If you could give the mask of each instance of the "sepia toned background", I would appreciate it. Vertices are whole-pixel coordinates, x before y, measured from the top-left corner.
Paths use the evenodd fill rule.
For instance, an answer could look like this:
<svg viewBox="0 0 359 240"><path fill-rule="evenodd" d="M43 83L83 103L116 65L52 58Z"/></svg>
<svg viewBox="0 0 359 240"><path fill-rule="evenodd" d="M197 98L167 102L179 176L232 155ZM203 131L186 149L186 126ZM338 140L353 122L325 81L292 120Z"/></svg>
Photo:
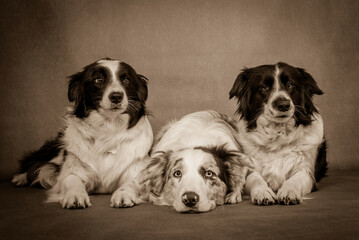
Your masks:
<svg viewBox="0 0 359 240"><path fill-rule="evenodd" d="M212 109L231 115L235 112L236 102L228 99L228 93L238 73L244 66L251 67L283 61L295 66L302 67L312 74L325 94L314 99L324 117L326 135L329 140L329 153L328 158L331 168L350 169L359 167L359 128L359 86L358 82L359 48L359 1L271 1L215 0L203 1L189 0L173 1L169 0L113 1L14 0L1 2L0 19L0 73L0 179L8 179L16 171L18 159L26 152L38 147L48 138L55 135L63 125L62 117L67 103L67 76L79 71L82 67L103 57L115 58L129 63L140 73L150 78L148 107L152 113L151 122L155 133L168 121L198 110Z"/></svg>

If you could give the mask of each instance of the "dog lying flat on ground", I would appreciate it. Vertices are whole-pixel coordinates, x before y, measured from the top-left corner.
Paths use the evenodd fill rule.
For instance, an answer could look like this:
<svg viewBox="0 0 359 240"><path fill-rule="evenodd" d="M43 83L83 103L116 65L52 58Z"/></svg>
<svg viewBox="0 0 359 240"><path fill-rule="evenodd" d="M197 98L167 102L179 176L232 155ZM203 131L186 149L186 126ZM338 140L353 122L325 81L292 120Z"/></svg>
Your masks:
<svg viewBox="0 0 359 240"><path fill-rule="evenodd" d="M150 194L148 199L155 204L160 205L169 205L174 207L177 212L204 212L212 210L218 205L226 203L236 203L241 201L241 194L247 169L251 164L245 156L241 153L241 149L236 139L236 128L226 116L213 111L203 111L190 114L185 116L178 121L173 122L164 127L158 135L152 150L151 158L144 175L145 179L144 181L149 187Z"/></svg>
<svg viewBox="0 0 359 240"><path fill-rule="evenodd" d="M117 60L107 58L95 62L85 67L83 71L72 76L69 82L68 93L69 101L75 103L65 118L66 126L55 139L47 142L38 150L30 153L20 163L20 174L15 175L12 181L15 185L33 185L38 184L43 187L50 189L49 201L60 202L63 208L85 208L91 206L88 193L113 193L110 204L114 207L128 207L139 203L140 199L132 187L132 182L142 170L144 166L143 159L147 156L153 141L152 129L147 117L145 106L148 93L147 86L147 78L137 74L131 66Z"/></svg>
<svg viewBox="0 0 359 240"><path fill-rule="evenodd" d="M313 95L319 95L323 93L312 76L303 69L294 67L284 63L278 63L274 65L264 65L253 68L245 68L238 76L230 92L230 98L236 97L238 101L238 121L237 126L239 134L238 139L246 155L253 161L255 169L246 178L245 190L250 193L253 204L264 205L273 204L276 200L283 204L298 204L302 202L303 196L311 192L316 187L316 183L324 176L327 168L326 155L326 142L324 138L323 120L312 100Z"/></svg>

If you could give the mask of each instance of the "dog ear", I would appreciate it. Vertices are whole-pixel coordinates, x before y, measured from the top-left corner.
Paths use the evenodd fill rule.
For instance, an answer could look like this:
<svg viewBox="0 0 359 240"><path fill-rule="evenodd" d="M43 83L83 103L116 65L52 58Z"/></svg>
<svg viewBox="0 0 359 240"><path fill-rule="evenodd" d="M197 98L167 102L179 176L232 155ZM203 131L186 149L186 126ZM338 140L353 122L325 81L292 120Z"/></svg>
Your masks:
<svg viewBox="0 0 359 240"><path fill-rule="evenodd" d="M301 68L297 68L302 76L302 79L304 87L304 109L302 110L298 109L295 113L296 119L297 124L301 123L305 125L309 124L313 121L311 117L313 114L318 112L318 110L315 106L312 99L314 94L318 95L322 95L323 91L319 88L316 82L312 76L303 69Z"/></svg>
<svg viewBox="0 0 359 240"><path fill-rule="evenodd" d="M240 74L237 77L229 93L229 99L231 99L236 96L239 101L243 96L245 91L246 91L245 87L247 82L247 68L244 68Z"/></svg>
<svg viewBox="0 0 359 240"><path fill-rule="evenodd" d="M138 83L138 96L139 100L143 103L147 100L148 94L148 88L147 86L148 80L145 76L138 74L137 76L139 80Z"/></svg>
<svg viewBox="0 0 359 240"><path fill-rule="evenodd" d="M310 97L312 97L314 94L321 95L324 93L318 86L316 82L312 76L307 72L303 69L302 68L298 68L299 71L302 75L303 81L305 85L305 88Z"/></svg>
<svg viewBox="0 0 359 240"><path fill-rule="evenodd" d="M86 107L84 93L83 85L82 84L84 72L80 72L71 76L68 85L68 98L70 102L74 102L75 103L74 110L73 114L74 114L78 117L82 118L86 116Z"/></svg>
<svg viewBox="0 0 359 240"><path fill-rule="evenodd" d="M150 190L154 195L159 196L160 196L163 191L164 188L167 181L170 162L169 160L171 155L174 152L170 150L171 151L161 152L157 152L153 153L149 163L148 164L145 171L144 181L142 182L147 182L149 185Z"/></svg>

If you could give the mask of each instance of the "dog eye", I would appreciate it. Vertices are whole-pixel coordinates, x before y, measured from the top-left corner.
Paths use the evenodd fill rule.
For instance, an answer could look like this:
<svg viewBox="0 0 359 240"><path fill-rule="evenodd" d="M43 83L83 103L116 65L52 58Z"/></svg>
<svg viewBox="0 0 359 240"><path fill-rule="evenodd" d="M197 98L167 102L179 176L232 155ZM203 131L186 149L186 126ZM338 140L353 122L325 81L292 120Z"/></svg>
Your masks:
<svg viewBox="0 0 359 240"><path fill-rule="evenodd" d="M179 170L178 170L174 172L173 176L177 178L181 177L182 175L181 171Z"/></svg>
<svg viewBox="0 0 359 240"><path fill-rule="evenodd" d="M102 78L96 78L93 80L96 84L100 84L104 82L104 79Z"/></svg>
<svg viewBox="0 0 359 240"><path fill-rule="evenodd" d="M265 84L263 84L260 86L260 90L265 91L269 89L269 86Z"/></svg>
<svg viewBox="0 0 359 240"><path fill-rule="evenodd" d="M126 85L130 83L130 82L128 78L125 78L122 80L123 84L127 84Z"/></svg>
<svg viewBox="0 0 359 240"><path fill-rule="evenodd" d="M289 82L286 84L286 87L289 89L291 89L295 87L293 83Z"/></svg>
<svg viewBox="0 0 359 240"><path fill-rule="evenodd" d="M209 170L207 170L205 174L206 177L211 177L215 175L213 171Z"/></svg>

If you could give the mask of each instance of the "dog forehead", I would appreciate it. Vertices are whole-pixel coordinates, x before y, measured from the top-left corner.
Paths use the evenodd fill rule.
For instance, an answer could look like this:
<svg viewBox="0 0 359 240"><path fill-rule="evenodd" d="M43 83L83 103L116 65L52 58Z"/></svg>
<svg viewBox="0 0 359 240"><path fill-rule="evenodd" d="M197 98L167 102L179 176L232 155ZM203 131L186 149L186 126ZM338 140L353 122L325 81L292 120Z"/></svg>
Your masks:
<svg viewBox="0 0 359 240"><path fill-rule="evenodd" d="M181 156L183 160L183 164L186 168L196 170L196 171L202 167L206 165L214 165L217 163L216 162L213 155L211 154L198 149L190 149L182 151Z"/></svg>
<svg viewBox="0 0 359 240"><path fill-rule="evenodd" d="M121 62L118 60L114 60L102 59L97 62L99 66L109 69L112 73L115 73L119 71L120 65Z"/></svg>

